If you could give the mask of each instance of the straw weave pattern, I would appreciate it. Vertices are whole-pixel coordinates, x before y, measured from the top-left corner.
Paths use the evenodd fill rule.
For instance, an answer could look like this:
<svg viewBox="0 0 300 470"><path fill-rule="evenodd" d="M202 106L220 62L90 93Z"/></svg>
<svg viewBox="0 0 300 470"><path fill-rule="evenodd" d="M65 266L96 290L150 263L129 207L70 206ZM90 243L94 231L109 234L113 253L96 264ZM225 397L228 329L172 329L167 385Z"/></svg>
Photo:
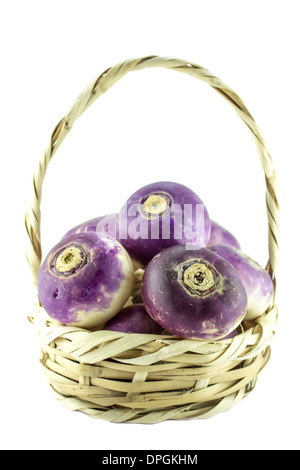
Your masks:
<svg viewBox="0 0 300 470"><path fill-rule="evenodd" d="M127 73L151 67L161 67L188 74L205 82L227 100L250 130L257 148L266 183L266 210L268 225L269 257L266 269L270 274L276 287L276 274L278 270L279 206L277 195L277 177L270 154L256 122L239 96L218 78L199 65L176 58L149 56L122 62L106 70L89 85L78 97L69 112L57 125L53 131L49 142L33 176L33 196L25 216L25 224L28 237L27 257L31 270L35 296L33 310L29 320L36 325L41 343L41 365L47 379L57 399L70 410L77 410L92 417L114 422L126 422L151 424L169 420L208 418L229 409L252 391L262 370L270 358L270 343L275 331L277 319L277 309L275 301L276 288L272 306L261 317L244 325L240 334L232 339L213 342L183 339L171 336L130 334L108 331L90 331L76 327L61 326L50 320L39 303L37 291L37 280L42 258L41 233L41 211L42 187L47 168L52 158L77 119L87 110L89 106ZM135 291L139 289L142 272L136 271Z"/></svg>

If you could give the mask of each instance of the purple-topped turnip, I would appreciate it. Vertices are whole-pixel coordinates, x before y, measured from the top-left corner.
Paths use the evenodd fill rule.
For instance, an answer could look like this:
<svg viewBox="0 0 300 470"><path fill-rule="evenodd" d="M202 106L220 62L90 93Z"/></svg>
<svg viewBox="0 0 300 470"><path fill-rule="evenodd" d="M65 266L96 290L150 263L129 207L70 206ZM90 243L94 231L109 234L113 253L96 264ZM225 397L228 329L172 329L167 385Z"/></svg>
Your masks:
<svg viewBox="0 0 300 470"><path fill-rule="evenodd" d="M164 329L150 317L143 304L134 304L136 305L131 305L124 308L115 316L110 320L107 323L103 329L106 330L118 331L128 333L156 334L160 334L160 335L164 333Z"/></svg>
<svg viewBox="0 0 300 470"><path fill-rule="evenodd" d="M207 248L195 249L178 245L163 250L150 261L146 267L142 282L142 295L145 307L153 319L169 332L185 338L196 339L215 340L228 336L242 321L247 311L247 294L236 270L224 259Z"/></svg>
<svg viewBox="0 0 300 470"><path fill-rule="evenodd" d="M113 238L118 241L122 244L122 240L120 240L119 235L119 225L118 221L119 219L119 215L115 213L104 216L101 216L84 222L76 226L71 229L64 235L63 239L64 239L73 234L92 232L95 232L101 236L103 235L107 235ZM135 269L142 268L143 266L140 262L135 259L134 255L127 250L132 260Z"/></svg>
<svg viewBox="0 0 300 470"><path fill-rule="evenodd" d="M229 246L221 245L216 245L209 248L229 262L237 271L246 290L248 298L248 306L247 313L245 317L246 320L252 320L264 313L271 303L274 289L271 277L266 270L261 267L258 263L241 251Z"/></svg>
<svg viewBox="0 0 300 470"><path fill-rule="evenodd" d="M105 234L114 238L118 241L118 214L110 214L103 216L97 217L84 222L76 226L71 229L64 235L63 239L69 237L70 235L82 233L92 232L96 232L101 235Z"/></svg>
<svg viewBox="0 0 300 470"><path fill-rule="evenodd" d="M211 246L219 244L228 245L240 250L241 248L239 241L235 238L235 236L226 229L213 220L211 220L211 232L209 240L207 245L208 249Z"/></svg>
<svg viewBox="0 0 300 470"><path fill-rule="evenodd" d="M38 281L38 291L41 304L50 317L63 325L74 325L85 328L90 328L103 325L111 318L119 312L131 294L134 280L132 263L126 250L113 238L91 232L74 234L62 240L49 252L40 269Z"/></svg>
<svg viewBox="0 0 300 470"><path fill-rule="evenodd" d="M184 185L171 182L156 182L141 188L128 199L121 209L119 216L119 233L120 241L127 250L144 266L158 253L163 249L175 245L194 245L198 247L204 247L209 240L211 224L207 209L198 195Z"/></svg>

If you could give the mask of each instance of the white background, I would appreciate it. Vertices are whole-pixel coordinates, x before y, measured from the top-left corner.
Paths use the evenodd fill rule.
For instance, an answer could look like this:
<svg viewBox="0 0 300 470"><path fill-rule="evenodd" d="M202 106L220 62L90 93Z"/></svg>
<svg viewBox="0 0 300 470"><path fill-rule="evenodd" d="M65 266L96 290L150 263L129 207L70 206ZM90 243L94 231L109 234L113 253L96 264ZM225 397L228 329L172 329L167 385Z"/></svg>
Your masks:
<svg viewBox="0 0 300 470"><path fill-rule="evenodd" d="M1 338L0 342L1 394L0 446L4 449L149 449L299 449L299 329L298 247L299 187L299 27L298 2L290 0L212 1L106 1L84 0L19 1L1 2L0 13L1 68L1 171ZM26 241L24 226L25 199L31 194L32 173L42 154L54 127L69 110L78 94L104 70L124 60L153 54L178 57L198 63L218 76L242 97L262 130L279 176L281 213L281 266L278 291L279 321L270 361L252 394L231 410L209 420L163 423L156 425L115 424L94 420L82 414L68 411L54 399L39 366L39 347L37 331L26 319L31 310L32 297L30 272L24 256ZM205 84L185 75L161 69L130 73L96 102L76 124L50 164L44 186L42 209L42 240L44 255L70 227L87 219L118 210L127 197L144 184L159 180L172 180L188 185L204 200L212 217L230 229L239 239L244 250L262 264L268 260L267 225L264 197L264 177L250 132L227 103Z"/></svg>

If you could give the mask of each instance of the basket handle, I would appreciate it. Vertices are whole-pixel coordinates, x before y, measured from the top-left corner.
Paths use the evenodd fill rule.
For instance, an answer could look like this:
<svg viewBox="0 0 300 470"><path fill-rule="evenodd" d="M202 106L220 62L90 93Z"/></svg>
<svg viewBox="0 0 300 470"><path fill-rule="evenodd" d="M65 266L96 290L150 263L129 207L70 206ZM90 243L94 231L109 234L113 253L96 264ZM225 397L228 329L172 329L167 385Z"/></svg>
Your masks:
<svg viewBox="0 0 300 470"><path fill-rule="evenodd" d="M42 258L41 238L40 234L42 186L48 165L57 150L71 129L74 123L96 99L104 93L129 72L152 67L161 67L188 74L205 82L224 97L231 105L250 130L258 151L262 167L265 174L266 190L266 202L268 222L268 235L269 257L267 268L275 283L275 278L278 268L278 243L279 229L278 225L279 207L277 196L277 178L271 157L267 149L265 142L257 125L241 98L218 78L202 67L194 63L171 57L148 56L141 58L127 60L107 69L88 86L78 97L69 112L57 125L53 131L49 142L33 176L33 199L26 212L25 219L25 224L29 240L29 244L26 254L32 273L34 287L38 286L37 281Z"/></svg>

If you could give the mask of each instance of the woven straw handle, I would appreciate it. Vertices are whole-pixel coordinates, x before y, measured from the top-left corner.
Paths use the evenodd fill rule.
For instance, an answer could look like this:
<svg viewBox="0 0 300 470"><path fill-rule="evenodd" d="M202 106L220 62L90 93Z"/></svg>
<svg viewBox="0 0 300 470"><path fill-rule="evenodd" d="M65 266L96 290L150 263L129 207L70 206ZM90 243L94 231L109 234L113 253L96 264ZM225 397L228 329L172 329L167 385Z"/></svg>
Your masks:
<svg viewBox="0 0 300 470"><path fill-rule="evenodd" d="M41 214L40 207L42 195L42 185L49 162L71 129L74 123L94 101L111 87L120 79L129 72L150 67L161 67L188 74L205 82L218 92L230 103L241 118L249 128L254 139L265 175L266 187L266 201L268 221L269 247L269 259L267 267L274 281L278 266L278 239L279 231L278 226L279 206L277 198L277 179L272 160L260 131L256 123L245 105L238 95L218 78L202 67L194 63L175 58L151 56L128 60L106 70L89 85L77 98L69 113L58 123L53 132L49 143L46 148L33 177L34 192L32 201L26 213L25 224L29 239L29 245L27 251L27 257L32 273L34 286L38 285L37 280L42 258L40 228Z"/></svg>

